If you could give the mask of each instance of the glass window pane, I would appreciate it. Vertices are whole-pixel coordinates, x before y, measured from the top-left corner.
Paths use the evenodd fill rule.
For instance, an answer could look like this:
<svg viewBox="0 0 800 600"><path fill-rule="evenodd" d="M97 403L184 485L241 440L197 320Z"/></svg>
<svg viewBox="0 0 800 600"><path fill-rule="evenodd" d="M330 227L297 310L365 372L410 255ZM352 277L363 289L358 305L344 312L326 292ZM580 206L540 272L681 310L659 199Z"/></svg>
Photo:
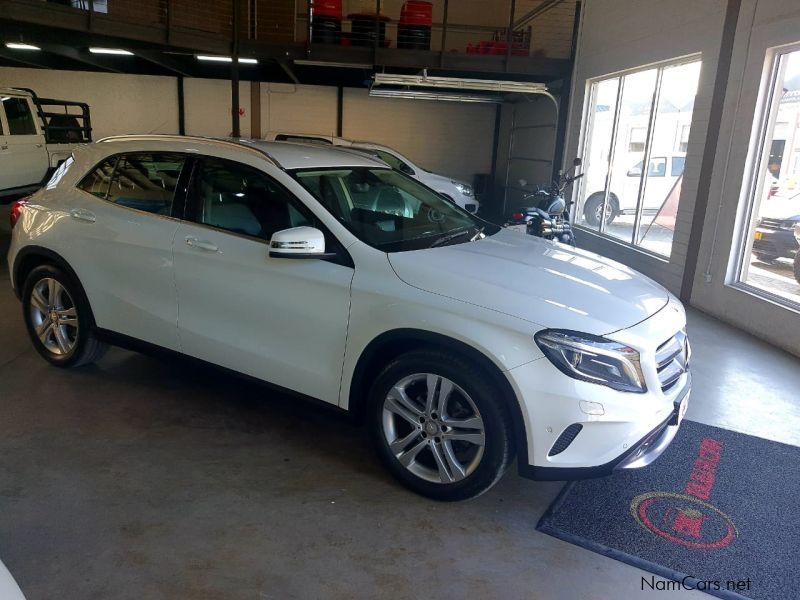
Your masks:
<svg viewBox="0 0 800 600"><path fill-rule="evenodd" d="M2 100L8 122L9 132L12 135L34 135L37 133L35 123L26 98L7 97Z"/></svg>
<svg viewBox="0 0 800 600"><path fill-rule="evenodd" d="M300 208L291 194L264 174L247 166L222 160L205 159L195 186L198 205L198 222L236 233L269 240L276 231L312 224L312 220L305 210Z"/></svg>
<svg viewBox="0 0 800 600"><path fill-rule="evenodd" d="M800 304L800 258L798 254L800 229L800 50L780 55L777 65L778 70L775 87L771 90L772 105L767 119L766 136L763 145L763 153L756 169L752 211L751 227L747 234L743 264L740 280L750 285L794 303Z"/></svg>
<svg viewBox="0 0 800 600"><path fill-rule="evenodd" d="M624 76L617 130L618 139L611 167L609 200L611 204L611 213L605 226L605 233L629 243L633 241L633 231L641 181L643 176L641 166L636 167L638 163L643 163L645 154L645 141L633 148L619 142L630 137L631 132L644 130L646 138L657 78L658 69L651 69Z"/></svg>
<svg viewBox="0 0 800 600"><path fill-rule="evenodd" d="M175 191L184 161L183 156L167 153L136 153L121 156L118 161L110 187L107 199L115 204L142 211L162 215L170 215Z"/></svg>
<svg viewBox="0 0 800 600"><path fill-rule="evenodd" d="M106 197L116 161L116 157L110 157L101 163L81 180L77 187L82 190L95 196L104 199Z"/></svg>
<svg viewBox="0 0 800 600"><path fill-rule="evenodd" d="M635 243L651 251L664 256L670 256L681 187L684 165L701 65L699 61L663 68L660 89L651 142L651 165L645 187L642 204L642 214ZM660 167L654 171L655 161Z"/></svg>
<svg viewBox="0 0 800 600"><path fill-rule="evenodd" d="M614 120L620 78L611 78L593 84L591 89L592 101L589 110L583 161L584 182L582 186L576 217L578 224L597 230L599 226L608 171Z"/></svg>

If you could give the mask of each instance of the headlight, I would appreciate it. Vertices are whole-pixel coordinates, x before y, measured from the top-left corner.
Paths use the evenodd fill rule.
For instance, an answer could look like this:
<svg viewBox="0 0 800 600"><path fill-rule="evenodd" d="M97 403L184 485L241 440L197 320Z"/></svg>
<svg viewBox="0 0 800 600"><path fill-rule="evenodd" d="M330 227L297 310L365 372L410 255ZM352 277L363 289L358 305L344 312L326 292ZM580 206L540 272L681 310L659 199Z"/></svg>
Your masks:
<svg viewBox="0 0 800 600"><path fill-rule="evenodd" d="M598 336L565 330L543 330L535 335L535 341L547 358L563 373L576 379L607 386L620 391L643 393L647 390L640 364L640 357L637 351L627 346Z"/></svg>
<svg viewBox="0 0 800 600"><path fill-rule="evenodd" d="M473 189L470 185L461 183L454 181L452 181L458 191L463 195L469 197L473 195Z"/></svg>

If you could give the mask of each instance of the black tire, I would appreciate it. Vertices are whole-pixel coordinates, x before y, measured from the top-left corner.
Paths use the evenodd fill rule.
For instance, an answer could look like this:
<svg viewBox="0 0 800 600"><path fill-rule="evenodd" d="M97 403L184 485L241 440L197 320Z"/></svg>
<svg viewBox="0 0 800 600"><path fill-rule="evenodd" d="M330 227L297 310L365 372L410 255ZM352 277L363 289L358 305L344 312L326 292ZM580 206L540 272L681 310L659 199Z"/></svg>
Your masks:
<svg viewBox="0 0 800 600"><path fill-rule="evenodd" d="M22 301L23 317L27 330L35 349L46 360L56 366L64 368L76 367L95 362L107 351L108 345L98 340L95 334L95 323L88 301L79 283L63 270L51 265L43 265L32 270L25 280L22 291ZM42 313L33 304L34 289L45 284L48 279L57 281L66 292L65 302L61 305L67 309L73 308L77 321L75 325L65 325L67 343L70 348L66 351L56 350L45 344L36 332L35 313ZM56 335L52 333L49 337L52 345L61 346L55 342ZM40 325L52 322L48 320Z"/></svg>
<svg viewBox="0 0 800 600"><path fill-rule="evenodd" d="M778 256L760 253L755 253L756 259L766 264L773 264L778 258Z"/></svg>
<svg viewBox="0 0 800 600"><path fill-rule="evenodd" d="M371 387L368 402L368 424L373 443L380 460L399 482L421 495L441 501L456 501L475 497L487 491L500 479L513 459L512 429L507 411L498 399L500 395L497 389L490 384L491 378L475 365L455 355L440 351L422 350L407 353L390 362L378 376ZM412 465L418 469L428 470L432 475L442 477L442 469L437 470L433 446L435 442L440 457L446 456L445 443L451 457L455 451L473 462L461 472L461 479L445 483L427 479L403 466L390 447L386 431L386 419L399 418L384 409L390 389L416 374L432 374L449 380L457 386L448 397L447 406L458 409L466 404L461 392L465 393L476 409L481 420L484 445L449 440L445 437L457 433L452 427L447 434L447 425L443 426L441 431L427 438L427 444L412 460ZM426 425L420 424L418 436L405 447L412 448L423 439ZM413 435L409 422L399 419L407 428L407 432L398 433L397 438ZM438 415L441 423L456 423L452 416ZM470 419L472 411L460 414ZM453 473L452 464L448 462L448 472Z"/></svg>
<svg viewBox="0 0 800 600"><path fill-rule="evenodd" d="M793 264L794 278L795 276L796 281L800 284L800 250L796 253Z"/></svg>
<svg viewBox="0 0 800 600"><path fill-rule="evenodd" d="M584 205L584 219L587 224L592 227L598 227L600 223L598 215L599 209L603 201L604 194L599 192L590 195ZM618 199L615 194L611 193L608 200L610 204L610 213L607 218L606 225L612 224L618 213Z"/></svg>

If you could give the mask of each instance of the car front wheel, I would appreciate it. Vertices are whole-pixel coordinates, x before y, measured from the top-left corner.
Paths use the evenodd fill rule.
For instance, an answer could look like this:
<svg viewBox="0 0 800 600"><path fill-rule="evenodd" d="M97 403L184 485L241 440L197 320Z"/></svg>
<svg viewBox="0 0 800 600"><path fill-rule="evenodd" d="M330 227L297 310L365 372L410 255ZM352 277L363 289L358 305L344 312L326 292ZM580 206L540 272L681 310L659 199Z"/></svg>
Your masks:
<svg viewBox="0 0 800 600"><path fill-rule="evenodd" d="M419 494L439 500L461 500L480 495L494 485L507 469L513 455L507 413L498 401L499 393L488 382L489 378L473 365L456 356L434 351L419 351L403 355L386 366L373 385L370 395L371 431L378 455L393 475L403 484Z"/></svg>

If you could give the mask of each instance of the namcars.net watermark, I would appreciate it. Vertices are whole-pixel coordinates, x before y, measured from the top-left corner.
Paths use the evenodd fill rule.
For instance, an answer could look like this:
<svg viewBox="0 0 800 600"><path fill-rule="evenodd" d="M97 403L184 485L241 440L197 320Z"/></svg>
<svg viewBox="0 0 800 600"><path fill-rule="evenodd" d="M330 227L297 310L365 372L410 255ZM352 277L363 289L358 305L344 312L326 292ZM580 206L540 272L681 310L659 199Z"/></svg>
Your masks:
<svg viewBox="0 0 800 600"><path fill-rule="evenodd" d="M659 578L655 576L641 577L641 589L644 591L673 591L696 590L707 592L714 591L723 591L742 592L751 590L752 583L750 578L737 580L699 580L693 577L687 576L680 580L672 580Z"/></svg>

